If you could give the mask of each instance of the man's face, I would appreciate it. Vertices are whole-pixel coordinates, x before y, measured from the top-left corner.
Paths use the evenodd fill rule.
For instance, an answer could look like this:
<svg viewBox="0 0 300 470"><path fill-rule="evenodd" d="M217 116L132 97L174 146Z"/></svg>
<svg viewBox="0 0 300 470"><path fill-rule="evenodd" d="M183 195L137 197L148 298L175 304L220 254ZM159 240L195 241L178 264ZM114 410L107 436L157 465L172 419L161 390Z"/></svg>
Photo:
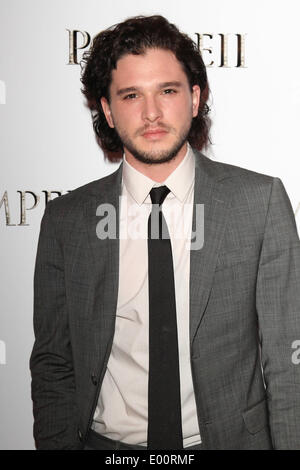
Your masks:
<svg viewBox="0 0 300 470"><path fill-rule="evenodd" d="M193 116L197 116L200 96L200 88L196 84L191 92L187 77L180 63L171 51L159 49L148 49L144 55L137 55L129 54L121 58L117 63L117 68L112 71L112 80L110 88L110 103L103 97L101 103L109 126L116 130L123 144L126 155L131 155L143 163L162 163L175 157L183 148L190 130Z"/></svg>

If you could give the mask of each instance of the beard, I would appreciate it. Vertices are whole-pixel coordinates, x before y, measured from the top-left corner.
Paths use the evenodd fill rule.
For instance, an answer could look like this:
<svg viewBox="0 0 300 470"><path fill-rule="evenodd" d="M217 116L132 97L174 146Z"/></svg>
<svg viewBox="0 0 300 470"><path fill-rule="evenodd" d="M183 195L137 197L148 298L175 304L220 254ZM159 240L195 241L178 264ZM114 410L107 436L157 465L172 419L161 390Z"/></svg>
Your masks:
<svg viewBox="0 0 300 470"><path fill-rule="evenodd" d="M123 145L136 159L142 163L151 165L154 164L161 164L173 160L177 155L186 142L192 125L192 117L188 124L178 135L174 143L167 149L162 150L156 149L145 151L138 148L125 130L120 128L116 122L114 122L114 128L117 134ZM136 136L141 135L147 129L144 129L135 133ZM159 126L164 129L171 131L173 130L166 127L168 126Z"/></svg>

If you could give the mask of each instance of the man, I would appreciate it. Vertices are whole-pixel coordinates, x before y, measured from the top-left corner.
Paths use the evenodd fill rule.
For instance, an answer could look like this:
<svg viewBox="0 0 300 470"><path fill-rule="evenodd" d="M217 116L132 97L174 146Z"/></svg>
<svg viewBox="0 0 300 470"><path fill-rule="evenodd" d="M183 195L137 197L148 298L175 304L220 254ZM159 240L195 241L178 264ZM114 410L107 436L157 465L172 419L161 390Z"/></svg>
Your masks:
<svg viewBox="0 0 300 470"><path fill-rule="evenodd" d="M208 82L202 59L194 43L161 16L132 18L97 35L85 60L83 91L93 112L94 128L105 155L112 160L123 159L119 169L107 177L90 183L50 202L47 206L42 222L35 269L34 325L36 338L30 361L36 447L40 449L300 449L300 367L292 360L295 342L300 339L300 245L291 204L280 179L227 164L211 161L199 151L208 141L209 121L207 115Z"/></svg>

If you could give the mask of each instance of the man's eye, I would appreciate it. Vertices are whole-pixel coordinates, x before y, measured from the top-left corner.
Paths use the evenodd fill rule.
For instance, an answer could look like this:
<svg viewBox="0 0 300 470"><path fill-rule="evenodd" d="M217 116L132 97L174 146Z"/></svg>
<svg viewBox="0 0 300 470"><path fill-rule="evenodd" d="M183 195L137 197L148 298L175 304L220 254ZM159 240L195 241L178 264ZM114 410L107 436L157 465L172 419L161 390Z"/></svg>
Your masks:
<svg viewBox="0 0 300 470"><path fill-rule="evenodd" d="M171 94L176 93L176 90L170 89L166 89L165 91L164 89L164 94Z"/></svg>
<svg viewBox="0 0 300 470"><path fill-rule="evenodd" d="M137 97L137 94L136 93L132 93L127 95L124 97L125 101L127 99L131 100L129 99L133 99Z"/></svg>

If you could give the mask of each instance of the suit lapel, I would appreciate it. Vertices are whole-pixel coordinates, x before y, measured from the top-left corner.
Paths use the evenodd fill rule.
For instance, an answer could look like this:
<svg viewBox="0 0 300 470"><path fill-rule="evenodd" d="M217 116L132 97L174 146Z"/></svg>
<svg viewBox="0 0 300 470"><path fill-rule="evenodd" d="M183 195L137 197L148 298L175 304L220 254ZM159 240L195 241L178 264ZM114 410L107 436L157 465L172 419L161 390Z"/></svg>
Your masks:
<svg viewBox="0 0 300 470"><path fill-rule="evenodd" d="M193 340L203 317L212 286L214 273L221 241L225 230L228 212L231 199L231 191L224 187L218 174L218 167L206 157L195 151L196 157L194 200L192 229L195 234L196 228L196 204L204 204L204 242L202 248L197 250L191 250L190 257L190 341L192 346Z"/></svg>
<svg viewBox="0 0 300 470"><path fill-rule="evenodd" d="M93 294L94 298L90 314L97 332L99 343L100 353L104 354L107 350L108 343L113 334L117 307L119 272L119 196L121 193L122 171L122 163L117 171L105 178L100 186L96 196L85 205L85 220L89 246L89 260L93 274L93 278L92 282L94 290ZM102 218L96 213L100 206L110 211L111 216L112 228L115 232L116 237L101 239L97 236L96 229ZM106 212L102 215L107 218Z"/></svg>

